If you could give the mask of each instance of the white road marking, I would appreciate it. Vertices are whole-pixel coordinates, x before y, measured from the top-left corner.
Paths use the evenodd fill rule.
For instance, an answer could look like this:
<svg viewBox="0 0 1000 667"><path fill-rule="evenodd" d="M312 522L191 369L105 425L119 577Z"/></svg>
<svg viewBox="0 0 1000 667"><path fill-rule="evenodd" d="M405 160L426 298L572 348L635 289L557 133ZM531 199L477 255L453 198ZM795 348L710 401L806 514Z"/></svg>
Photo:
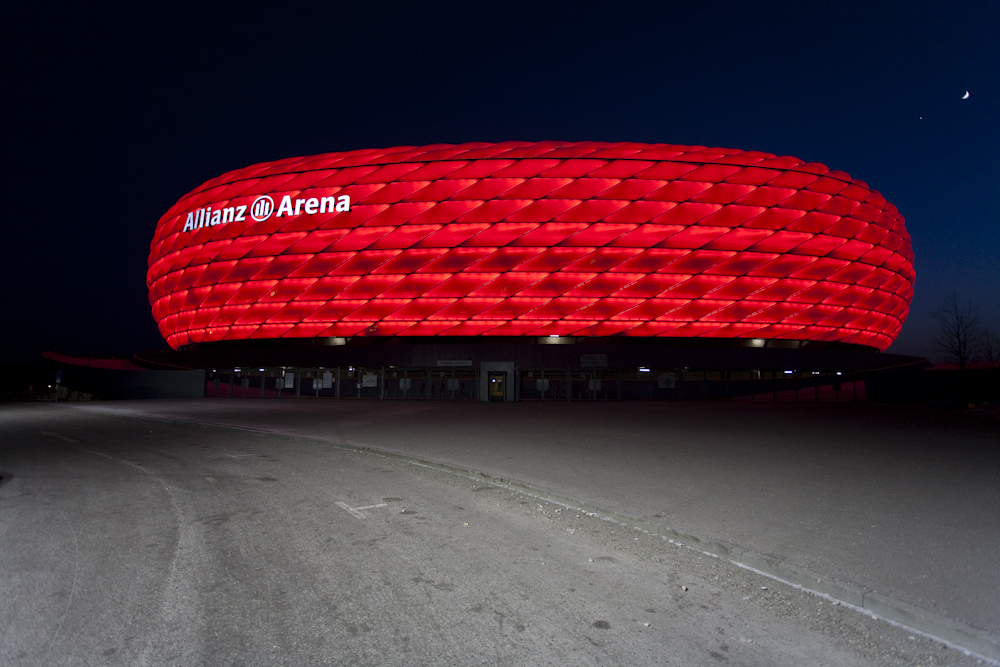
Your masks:
<svg viewBox="0 0 1000 667"><path fill-rule="evenodd" d="M365 519L364 515L360 512L350 507L345 503L339 501L335 503L335 504L359 519Z"/></svg>
<svg viewBox="0 0 1000 667"><path fill-rule="evenodd" d="M73 443L80 442L77 440L57 433L45 431L42 431L42 436L48 436L55 437L65 442Z"/></svg>
<svg viewBox="0 0 1000 667"><path fill-rule="evenodd" d="M360 507L352 508L345 503L338 500L335 504L354 516L359 519L364 519L367 517L360 511L363 510L384 507L388 505L387 503L383 503Z"/></svg>

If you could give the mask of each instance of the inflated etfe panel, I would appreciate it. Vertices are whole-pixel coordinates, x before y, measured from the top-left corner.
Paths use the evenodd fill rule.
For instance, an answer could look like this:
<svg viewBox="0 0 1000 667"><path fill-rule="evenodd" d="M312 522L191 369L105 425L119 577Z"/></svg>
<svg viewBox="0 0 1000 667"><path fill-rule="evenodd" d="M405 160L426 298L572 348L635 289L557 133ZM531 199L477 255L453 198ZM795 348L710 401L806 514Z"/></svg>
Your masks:
<svg viewBox="0 0 1000 667"><path fill-rule="evenodd" d="M171 347L221 340L373 336L608 336L745 338L836 341L886 349L896 337L908 313L914 279L910 239L897 209L864 183L818 163L733 149L627 143L505 142L363 150L280 160L228 172L185 195L159 220L151 246L147 280L154 318Z"/></svg>

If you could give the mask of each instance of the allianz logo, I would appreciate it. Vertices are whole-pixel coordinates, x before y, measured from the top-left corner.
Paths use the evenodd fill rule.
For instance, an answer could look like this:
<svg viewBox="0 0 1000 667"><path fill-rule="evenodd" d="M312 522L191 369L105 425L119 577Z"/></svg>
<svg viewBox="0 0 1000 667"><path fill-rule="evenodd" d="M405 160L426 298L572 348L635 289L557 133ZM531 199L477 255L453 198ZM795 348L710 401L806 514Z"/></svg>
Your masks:
<svg viewBox="0 0 1000 667"><path fill-rule="evenodd" d="M270 218L272 214L279 217L350 211L351 201L349 195L301 198L293 199L289 194L282 197L275 213L275 202L270 195L261 195L250 205L239 205L215 209L208 207L198 209L187 213L186 221L182 233L211 226L215 226L232 222L244 222L249 208L250 217L258 223Z"/></svg>

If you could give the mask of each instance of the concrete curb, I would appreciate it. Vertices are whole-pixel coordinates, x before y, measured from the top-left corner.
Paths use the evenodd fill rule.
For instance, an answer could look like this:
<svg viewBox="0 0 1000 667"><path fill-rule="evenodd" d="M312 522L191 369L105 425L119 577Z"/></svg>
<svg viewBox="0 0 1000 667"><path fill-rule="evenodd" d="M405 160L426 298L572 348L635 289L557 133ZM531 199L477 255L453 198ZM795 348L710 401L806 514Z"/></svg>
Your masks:
<svg viewBox="0 0 1000 667"><path fill-rule="evenodd" d="M307 436L291 436L322 443L325 447L380 456L499 486L543 500L595 515L652 535L658 535L675 543L743 565L784 583L792 584L806 591L822 595L875 615L892 623L912 629L959 649L969 652L991 663L1000 665L1000 638L992 637L985 631L906 602L850 583L835 580L775 557L763 555L722 541L707 540L660 525L588 504L513 480L469 469L378 449L331 442Z"/></svg>
<svg viewBox="0 0 1000 667"><path fill-rule="evenodd" d="M518 481L462 467L370 447L334 442L317 437L283 433L279 431L193 420L88 407L91 410L119 416L243 431L259 435L274 435L304 440L324 448L374 455L467 478L511 490L600 517L705 553L725 559L806 591L825 596L877 616L891 623L911 629L1000 667L1000 637L991 636L988 632L896 598L846 582L839 581L811 571L776 557L764 555L721 541L707 540L677 531L671 528L578 501L544 489L536 488Z"/></svg>
<svg viewBox="0 0 1000 667"><path fill-rule="evenodd" d="M810 591L822 594L851 605L862 608L864 604L865 589L849 583L837 581L780 559L750 551L745 551L737 562L776 578L796 585Z"/></svg>

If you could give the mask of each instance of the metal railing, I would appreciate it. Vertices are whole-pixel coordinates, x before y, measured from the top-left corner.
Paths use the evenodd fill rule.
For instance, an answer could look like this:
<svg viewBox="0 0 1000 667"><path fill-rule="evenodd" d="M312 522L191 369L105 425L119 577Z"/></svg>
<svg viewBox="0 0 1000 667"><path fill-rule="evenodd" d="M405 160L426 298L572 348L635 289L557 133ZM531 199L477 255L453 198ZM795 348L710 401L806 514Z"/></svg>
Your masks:
<svg viewBox="0 0 1000 667"><path fill-rule="evenodd" d="M206 397L285 398L331 398L338 399L361 398L385 400L398 399L442 400L478 400L478 372L473 368L445 369L433 367L347 367L292 367L209 369L206 373Z"/></svg>
<svg viewBox="0 0 1000 667"><path fill-rule="evenodd" d="M693 400L736 398L747 400L856 401L865 399L864 380L867 372L840 372L828 369L820 370L694 370L678 368L599 368L521 367L506 381L513 382L515 401L574 401ZM206 397L371 399L380 400L480 400L480 371L474 367L348 367L287 367L206 369Z"/></svg>

